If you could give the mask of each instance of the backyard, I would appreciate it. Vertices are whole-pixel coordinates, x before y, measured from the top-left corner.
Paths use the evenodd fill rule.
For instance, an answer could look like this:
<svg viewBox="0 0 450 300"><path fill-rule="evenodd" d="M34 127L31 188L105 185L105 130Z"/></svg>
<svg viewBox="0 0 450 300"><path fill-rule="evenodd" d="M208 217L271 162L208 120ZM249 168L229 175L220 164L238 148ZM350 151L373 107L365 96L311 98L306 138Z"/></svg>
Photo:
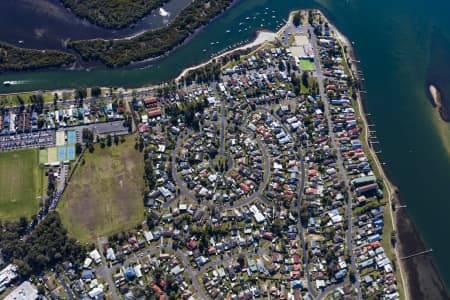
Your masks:
<svg viewBox="0 0 450 300"><path fill-rule="evenodd" d="M63 198L58 208L64 224L68 229L70 235L83 242L94 242L96 237L108 235L132 228L144 220L143 194L144 184L144 169L143 154L134 148L134 142L133 138L128 138L124 143L114 144L109 147L102 148L97 144L93 153L86 151L68 186Z"/></svg>

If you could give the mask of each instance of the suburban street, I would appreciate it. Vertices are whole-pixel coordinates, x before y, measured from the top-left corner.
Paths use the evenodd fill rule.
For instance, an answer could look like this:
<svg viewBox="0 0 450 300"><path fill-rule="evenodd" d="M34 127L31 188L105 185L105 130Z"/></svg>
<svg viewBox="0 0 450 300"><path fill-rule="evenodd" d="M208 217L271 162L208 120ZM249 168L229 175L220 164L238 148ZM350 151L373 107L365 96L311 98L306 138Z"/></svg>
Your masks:
<svg viewBox="0 0 450 300"><path fill-rule="evenodd" d="M350 257L352 270L355 276L356 281L354 282L358 295L358 299L362 299L362 294L360 284L359 272L357 267L353 250L353 240L352 229L353 225L352 218L352 199L353 199L346 170L344 168L342 156L339 150L334 133L333 134L332 123L328 100L324 88L324 76L321 68L321 64L319 58L320 56L317 47L317 42L316 37L313 33L311 36L311 43L313 48L315 60L314 61L316 69L320 95L325 109L325 114L327 119L328 129L328 134L331 138L332 144L337 156L337 163L339 170L339 172L343 178L347 193L347 204L346 208L347 224L346 242L347 246L348 254Z"/></svg>

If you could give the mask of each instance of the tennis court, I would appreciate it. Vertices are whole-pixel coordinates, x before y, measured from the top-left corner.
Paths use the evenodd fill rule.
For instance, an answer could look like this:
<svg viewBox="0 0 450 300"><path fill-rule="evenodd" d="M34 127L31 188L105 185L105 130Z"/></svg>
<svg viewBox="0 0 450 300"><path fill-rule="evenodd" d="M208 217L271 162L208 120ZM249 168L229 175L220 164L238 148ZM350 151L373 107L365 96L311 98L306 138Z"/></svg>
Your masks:
<svg viewBox="0 0 450 300"><path fill-rule="evenodd" d="M72 145L68 145L66 149L66 156L68 160L75 160L75 147L72 143Z"/></svg>
<svg viewBox="0 0 450 300"><path fill-rule="evenodd" d="M67 160L66 151L66 147L64 146L59 146L57 147L58 159L60 161L65 161Z"/></svg>
<svg viewBox="0 0 450 300"><path fill-rule="evenodd" d="M75 144L76 142L76 132L72 130L68 131L67 132L67 143L70 144Z"/></svg>

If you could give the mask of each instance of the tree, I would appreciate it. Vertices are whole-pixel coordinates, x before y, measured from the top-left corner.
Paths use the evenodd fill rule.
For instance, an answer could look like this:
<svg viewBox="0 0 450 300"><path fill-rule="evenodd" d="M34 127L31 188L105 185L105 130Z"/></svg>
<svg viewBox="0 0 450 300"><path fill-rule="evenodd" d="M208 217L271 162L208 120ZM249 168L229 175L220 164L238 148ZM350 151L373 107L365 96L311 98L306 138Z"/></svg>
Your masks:
<svg viewBox="0 0 450 300"><path fill-rule="evenodd" d="M114 135L114 144L117 145L118 145L119 141L119 137L116 135Z"/></svg>
<svg viewBox="0 0 450 300"><path fill-rule="evenodd" d="M94 139L94 137L93 133L90 129L86 128L85 127L82 131L82 138L83 142L88 143L93 143Z"/></svg>
<svg viewBox="0 0 450 300"><path fill-rule="evenodd" d="M309 87L309 83L308 80L309 76L307 72L305 70L302 74L301 80L304 87L305 86L307 88Z"/></svg>
<svg viewBox="0 0 450 300"><path fill-rule="evenodd" d="M237 261L240 265L241 266L243 266L245 263L245 256L243 254L239 254Z"/></svg>
<svg viewBox="0 0 450 300"><path fill-rule="evenodd" d="M97 97L97 99L100 95L101 97L101 88L99 87L94 87L91 89L91 93L92 97Z"/></svg>
<svg viewBox="0 0 450 300"><path fill-rule="evenodd" d="M75 147L76 151L76 154L79 155L82 153L82 145L80 143L76 143Z"/></svg>
<svg viewBox="0 0 450 300"><path fill-rule="evenodd" d="M278 69L282 72L286 69L285 66L284 62L280 60L278 64Z"/></svg>
<svg viewBox="0 0 450 300"><path fill-rule="evenodd" d="M108 134L106 138L106 144L109 148L112 144L112 138L110 134Z"/></svg>
<svg viewBox="0 0 450 300"><path fill-rule="evenodd" d="M293 18L293 23L297 28L301 23L301 14L302 13L299 12L295 13L295 14Z"/></svg>

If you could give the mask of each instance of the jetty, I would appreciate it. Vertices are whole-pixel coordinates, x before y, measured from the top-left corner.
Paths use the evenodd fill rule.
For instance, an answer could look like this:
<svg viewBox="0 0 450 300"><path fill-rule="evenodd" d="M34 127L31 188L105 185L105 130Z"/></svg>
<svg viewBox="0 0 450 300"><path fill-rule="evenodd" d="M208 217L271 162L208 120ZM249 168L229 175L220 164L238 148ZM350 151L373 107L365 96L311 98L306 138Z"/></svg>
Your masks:
<svg viewBox="0 0 450 300"><path fill-rule="evenodd" d="M430 249L416 253L406 256L399 258L402 260L404 260L412 258L418 256L427 254L433 252L433 249L430 248Z"/></svg>

